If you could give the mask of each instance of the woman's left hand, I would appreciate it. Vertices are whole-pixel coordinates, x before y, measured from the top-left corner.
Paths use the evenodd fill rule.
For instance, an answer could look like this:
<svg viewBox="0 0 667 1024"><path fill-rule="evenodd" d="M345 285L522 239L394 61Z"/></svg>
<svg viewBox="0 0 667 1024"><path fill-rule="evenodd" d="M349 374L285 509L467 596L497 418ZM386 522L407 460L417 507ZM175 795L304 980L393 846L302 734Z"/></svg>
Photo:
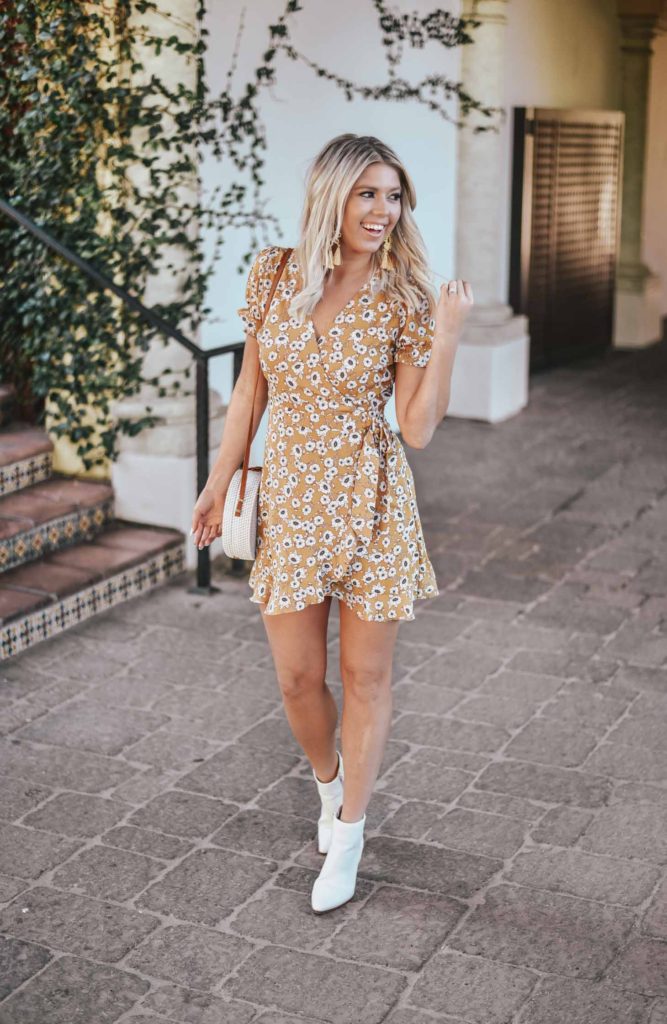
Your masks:
<svg viewBox="0 0 667 1024"><path fill-rule="evenodd" d="M441 288L435 316L435 331L436 335L458 336L473 304L473 291L469 282L459 279L444 282Z"/></svg>

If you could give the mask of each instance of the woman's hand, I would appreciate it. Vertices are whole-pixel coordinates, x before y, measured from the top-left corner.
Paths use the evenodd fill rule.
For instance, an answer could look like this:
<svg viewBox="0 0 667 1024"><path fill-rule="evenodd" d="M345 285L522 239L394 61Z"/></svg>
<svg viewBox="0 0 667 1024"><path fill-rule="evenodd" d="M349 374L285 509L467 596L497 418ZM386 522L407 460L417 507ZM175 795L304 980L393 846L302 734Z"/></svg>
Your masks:
<svg viewBox="0 0 667 1024"><path fill-rule="evenodd" d="M458 336L465 320L473 304L473 291L469 282L458 279L444 282L441 288L435 316L435 334L441 336Z"/></svg>
<svg viewBox="0 0 667 1024"><path fill-rule="evenodd" d="M211 488L206 486L201 493L194 507L193 511L191 532L194 536L194 541L198 548L202 549L207 546L222 533L222 516L225 502L226 492L216 492Z"/></svg>

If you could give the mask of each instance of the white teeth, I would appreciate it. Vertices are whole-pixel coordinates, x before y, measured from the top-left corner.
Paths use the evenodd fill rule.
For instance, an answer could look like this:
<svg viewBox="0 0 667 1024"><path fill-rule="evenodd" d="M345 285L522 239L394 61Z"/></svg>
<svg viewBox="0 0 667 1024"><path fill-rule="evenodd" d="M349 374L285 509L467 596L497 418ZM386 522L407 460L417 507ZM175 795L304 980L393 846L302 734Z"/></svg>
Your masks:
<svg viewBox="0 0 667 1024"><path fill-rule="evenodd" d="M380 232L384 229L384 225L372 224L362 224L362 226L368 230L372 230Z"/></svg>

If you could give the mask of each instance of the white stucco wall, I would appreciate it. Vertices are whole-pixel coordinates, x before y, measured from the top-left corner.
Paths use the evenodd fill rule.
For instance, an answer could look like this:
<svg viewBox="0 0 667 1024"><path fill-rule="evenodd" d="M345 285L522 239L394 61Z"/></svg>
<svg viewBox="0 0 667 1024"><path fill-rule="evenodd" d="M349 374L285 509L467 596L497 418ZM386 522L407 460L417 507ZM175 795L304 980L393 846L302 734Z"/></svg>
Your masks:
<svg viewBox="0 0 667 1024"><path fill-rule="evenodd" d="M667 101L667 33L654 40L648 118L648 131L646 165L644 219L644 257L651 270L661 278L662 288L662 311L667 317Z"/></svg>
<svg viewBox="0 0 667 1024"><path fill-rule="evenodd" d="M348 103L342 91L300 62L281 57L277 61L277 84L262 91L259 105L267 130L266 164L263 173L268 210L279 219L280 233L270 228L266 244L293 244L296 240L307 167L325 142L344 131L375 135L393 147L404 162L415 183L418 199L415 215L427 245L432 268L444 276L453 276L456 128L417 102L395 103L356 99ZM294 46L317 63L360 84L384 84L388 78L376 13L369 0L310 1L291 20ZM240 276L235 268L249 244L250 231L240 230L228 234L209 300L219 321L204 328L202 344L210 346L243 339L242 326L235 311L242 303L247 272ZM210 6L208 23L211 52L209 82L211 89L221 88L230 63L243 2L230 0ZM266 25L284 9L283 0L253 0L242 41L235 80L236 90L251 77L259 56L270 44ZM414 83L428 73L438 72L458 77L459 53L430 42L422 51L407 50L399 73ZM213 363L212 382L227 401L231 386L230 368L223 369L226 359ZM209 160L203 171L206 188L226 179L227 169ZM411 0L400 8L426 13L438 6L431 0ZM253 445L252 457L261 458L266 415Z"/></svg>

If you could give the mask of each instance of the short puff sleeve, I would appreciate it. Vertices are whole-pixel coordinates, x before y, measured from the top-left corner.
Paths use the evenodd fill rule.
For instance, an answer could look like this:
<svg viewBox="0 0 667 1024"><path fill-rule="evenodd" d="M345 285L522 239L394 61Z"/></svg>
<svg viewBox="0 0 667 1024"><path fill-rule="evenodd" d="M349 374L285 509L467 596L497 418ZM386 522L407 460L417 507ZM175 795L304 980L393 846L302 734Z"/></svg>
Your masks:
<svg viewBox="0 0 667 1024"><path fill-rule="evenodd" d="M255 335L263 323L266 305L274 274L277 269L283 250L277 246L269 246L260 250L256 256L250 268L247 279L245 293L245 304L237 309L237 313L242 320L245 330L249 333Z"/></svg>
<svg viewBox="0 0 667 1024"><path fill-rule="evenodd" d="M430 312L428 297L424 295L421 299L415 311L409 311L405 305L401 303L400 328L395 348L395 361L419 367L425 367L429 361L435 327L435 319Z"/></svg>

